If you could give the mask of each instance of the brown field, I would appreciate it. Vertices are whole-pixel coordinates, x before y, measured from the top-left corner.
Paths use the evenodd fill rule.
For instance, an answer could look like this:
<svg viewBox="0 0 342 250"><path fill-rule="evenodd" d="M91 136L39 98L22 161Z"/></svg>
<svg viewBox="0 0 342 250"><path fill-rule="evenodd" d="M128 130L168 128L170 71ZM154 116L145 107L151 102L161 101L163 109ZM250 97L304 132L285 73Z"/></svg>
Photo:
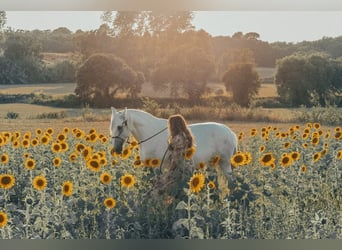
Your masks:
<svg viewBox="0 0 342 250"><path fill-rule="evenodd" d="M48 95L57 96L66 95L74 93L75 87L75 83L57 83L55 84L37 84L31 85L33 84L4 85L0 85L0 94L32 94L30 93L39 94L44 94Z"/></svg>

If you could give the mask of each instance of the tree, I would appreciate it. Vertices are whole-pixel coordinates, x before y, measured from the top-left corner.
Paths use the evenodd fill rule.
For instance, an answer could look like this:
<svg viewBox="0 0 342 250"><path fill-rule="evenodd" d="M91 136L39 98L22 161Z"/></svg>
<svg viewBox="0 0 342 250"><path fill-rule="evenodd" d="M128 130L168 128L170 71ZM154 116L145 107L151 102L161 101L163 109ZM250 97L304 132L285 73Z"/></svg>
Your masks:
<svg viewBox="0 0 342 250"><path fill-rule="evenodd" d="M141 91L141 85L145 79L142 74L136 72L123 61L119 58L113 55L107 54L94 54L88 58L80 68L76 71L76 81L77 85L75 91L76 95L79 96L82 101L101 106L108 105L119 91L119 90L128 91L131 96L136 96L137 93Z"/></svg>
<svg viewBox="0 0 342 250"><path fill-rule="evenodd" d="M255 70L255 66L253 63L245 62L235 63L230 65L224 75L222 79L225 84L226 89L232 88L233 97L234 101L238 104L246 107L250 105L252 99L258 92L260 86L260 82L258 74Z"/></svg>
<svg viewBox="0 0 342 250"><path fill-rule="evenodd" d="M10 61L23 71L21 74L26 76L26 80L23 81L27 83L38 82L43 82L42 72L43 64L41 58L41 45L32 35L28 33L17 32L15 33L10 33L7 38L4 44L4 57L9 61Z"/></svg>
<svg viewBox="0 0 342 250"><path fill-rule="evenodd" d="M168 88L170 89L171 96L178 97L180 92L185 93L190 100L194 101L200 98L206 89L206 83L214 71L214 65L212 59L203 49L196 47L192 47L189 45L185 45L176 49L158 65L156 69L152 74L152 82L156 90Z"/></svg>
<svg viewBox="0 0 342 250"><path fill-rule="evenodd" d="M277 61L276 83L278 92L283 102L290 104L294 106L303 105L311 106L312 105L319 105L323 106L334 101L338 93L341 93L342 89L341 82L341 63L337 60L331 58L324 54L315 53L313 54L297 54L289 56Z"/></svg>

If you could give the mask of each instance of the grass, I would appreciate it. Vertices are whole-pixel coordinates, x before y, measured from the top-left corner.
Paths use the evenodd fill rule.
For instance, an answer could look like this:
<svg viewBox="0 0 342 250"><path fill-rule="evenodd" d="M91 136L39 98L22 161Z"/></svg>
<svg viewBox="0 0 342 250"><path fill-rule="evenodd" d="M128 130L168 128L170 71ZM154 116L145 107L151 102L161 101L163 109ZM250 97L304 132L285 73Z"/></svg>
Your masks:
<svg viewBox="0 0 342 250"><path fill-rule="evenodd" d="M161 202L152 202L146 194L152 187L158 176L154 168L146 162L142 165L138 162L139 152L135 145L129 146L123 155L112 154L110 141L97 127L87 130L82 129L85 123L73 128L64 123L64 128L54 123L47 123L50 127L42 129L38 124L29 131L17 133L17 129L2 131L0 143L0 197L0 238L13 239L18 238L71 239L188 238L216 238L233 239L256 238L267 239L304 238L317 239L321 238L341 239L341 193L342 127L326 128L317 123L285 125L281 128L268 124L251 125L243 132L237 123L235 128L240 140L238 153L233 157L235 182L229 193L228 199L219 199L221 191L217 182L220 172L216 165L209 162L204 163L195 173L204 177L205 185L200 187L198 192L192 191L185 179L179 197L165 196ZM283 160L285 156L290 156L289 164ZM185 161L181 164L190 165L191 161ZM43 179L39 182L35 182L37 177ZM264 158L268 153L272 155L268 158ZM37 144L32 143L37 138ZM46 139L45 145L42 138Z"/></svg>

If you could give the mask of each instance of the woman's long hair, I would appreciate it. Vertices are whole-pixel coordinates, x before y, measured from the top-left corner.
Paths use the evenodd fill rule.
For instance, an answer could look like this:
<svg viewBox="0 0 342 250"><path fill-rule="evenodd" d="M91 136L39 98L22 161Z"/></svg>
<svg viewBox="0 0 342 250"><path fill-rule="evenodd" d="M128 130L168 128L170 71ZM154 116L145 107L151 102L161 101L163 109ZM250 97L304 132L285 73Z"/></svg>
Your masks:
<svg viewBox="0 0 342 250"><path fill-rule="evenodd" d="M183 134L185 137L188 143L187 147L190 148L193 146L193 137L190 131L187 126L187 124L183 116L178 114L177 115L173 115L169 117L168 121L168 125L170 133L169 144L171 140L171 139L177 135L179 135Z"/></svg>

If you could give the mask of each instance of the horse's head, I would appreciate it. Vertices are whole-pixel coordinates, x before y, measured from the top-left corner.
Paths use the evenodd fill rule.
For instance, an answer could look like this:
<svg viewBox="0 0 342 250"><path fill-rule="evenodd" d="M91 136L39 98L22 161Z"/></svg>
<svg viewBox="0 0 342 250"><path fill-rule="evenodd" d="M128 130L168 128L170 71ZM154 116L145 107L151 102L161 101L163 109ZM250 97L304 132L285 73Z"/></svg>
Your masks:
<svg viewBox="0 0 342 250"><path fill-rule="evenodd" d="M110 127L110 135L111 137L114 150L117 154L122 152L122 148L124 143L129 136L130 132L127 126L127 109L118 112L115 108L111 108L112 111Z"/></svg>

